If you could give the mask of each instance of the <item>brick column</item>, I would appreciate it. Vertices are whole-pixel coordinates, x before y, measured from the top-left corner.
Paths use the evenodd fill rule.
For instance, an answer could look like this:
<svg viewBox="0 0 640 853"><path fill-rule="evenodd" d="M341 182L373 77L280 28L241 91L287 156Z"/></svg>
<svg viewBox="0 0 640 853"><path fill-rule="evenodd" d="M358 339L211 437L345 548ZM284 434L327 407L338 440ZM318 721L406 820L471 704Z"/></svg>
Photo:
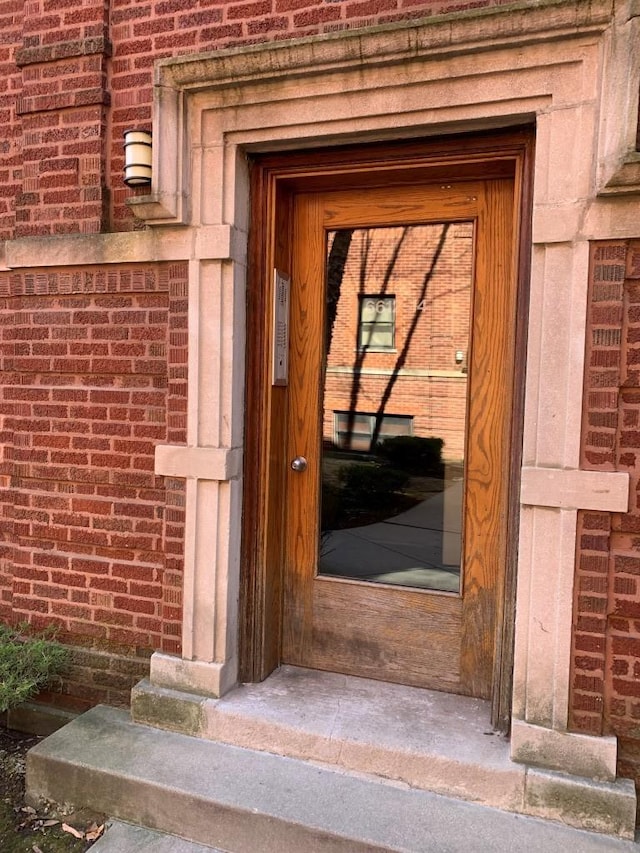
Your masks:
<svg viewBox="0 0 640 853"><path fill-rule="evenodd" d="M632 500L628 513L579 513L576 583L574 593L574 631L572 651L572 689L570 699L570 726L574 731L617 735L620 750L619 763L622 774L638 776L638 720L640 716L640 608L638 601L640 566L640 515L637 498ZM590 470L627 472L631 478L631 495L637 495L640 472L640 241L618 240L593 243L591 252L585 392L586 404L582 435L581 466Z"/></svg>
<svg viewBox="0 0 640 853"><path fill-rule="evenodd" d="M586 348L585 385L586 410L584 416L580 466L588 470L615 471L615 451L618 420L620 377L620 352L623 330L622 302L626 246L623 240L613 243L592 245L590 255ZM609 611L611 513L583 512L578 515L576 574L574 593L574 630L572 642L572 691L570 700L569 723L574 730L592 734L603 734L604 689L607 615Z"/></svg>

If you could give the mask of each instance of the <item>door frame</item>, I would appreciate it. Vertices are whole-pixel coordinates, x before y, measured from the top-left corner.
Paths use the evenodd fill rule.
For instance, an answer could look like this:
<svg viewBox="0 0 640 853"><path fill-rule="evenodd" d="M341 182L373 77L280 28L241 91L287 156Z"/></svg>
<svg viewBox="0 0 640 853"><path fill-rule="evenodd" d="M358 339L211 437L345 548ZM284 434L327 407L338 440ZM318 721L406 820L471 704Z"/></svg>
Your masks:
<svg viewBox="0 0 640 853"><path fill-rule="evenodd" d="M501 730L508 730L511 711L515 601L515 573L517 560L519 472L521 467L528 290L531 236L530 221L534 135L530 128L413 142L387 143L258 156L251 161L251 216L248 260L246 393L243 524L240 589L240 680L262 681L279 665L282 630L283 547L285 480L284 445L286 389L271 384L272 290L273 268L290 270L291 198L296 191L327 190L338 185L343 189L415 182L416 178L429 182L513 177L517 221L514 228L514 264L517 270L514 400L508 480L507 554L502 588L499 592L492 697L492 724Z"/></svg>

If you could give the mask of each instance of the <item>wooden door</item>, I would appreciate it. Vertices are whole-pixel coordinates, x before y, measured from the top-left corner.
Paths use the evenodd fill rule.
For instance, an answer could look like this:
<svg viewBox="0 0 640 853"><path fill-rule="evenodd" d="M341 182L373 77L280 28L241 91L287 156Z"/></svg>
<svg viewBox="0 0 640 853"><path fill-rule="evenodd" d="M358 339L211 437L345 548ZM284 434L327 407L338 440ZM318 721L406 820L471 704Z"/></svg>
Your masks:
<svg viewBox="0 0 640 853"><path fill-rule="evenodd" d="M515 315L514 214L513 181L496 180L298 193L293 197L287 431L287 464L282 661L298 665L484 697L490 696L505 563Z"/></svg>

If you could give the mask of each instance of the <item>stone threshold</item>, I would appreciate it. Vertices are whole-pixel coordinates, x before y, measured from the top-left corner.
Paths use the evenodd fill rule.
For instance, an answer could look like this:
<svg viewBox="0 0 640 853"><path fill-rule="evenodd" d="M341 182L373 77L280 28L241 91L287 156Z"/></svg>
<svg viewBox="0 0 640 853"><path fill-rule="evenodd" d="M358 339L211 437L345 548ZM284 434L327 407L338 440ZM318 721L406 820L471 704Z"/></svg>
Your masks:
<svg viewBox="0 0 640 853"><path fill-rule="evenodd" d="M200 737L211 741L310 762L351 773L370 775L419 789L511 812L561 821L572 826L629 838L634 838L636 805L635 790L631 780L597 781L511 761L509 739L491 729L489 703L484 700L284 665L261 684L241 685L218 700L141 683L132 692L132 718L136 722Z"/></svg>
<svg viewBox="0 0 640 853"><path fill-rule="evenodd" d="M513 811L522 811L525 768L510 761L508 740L491 729L489 702L450 694L284 665L261 684L241 685L220 699L210 699L153 686L145 680L132 692L132 716L135 721L198 736L223 743L324 764L350 771L372 774L420 788ZM186 702L190 713L185 721Z"/></svg>

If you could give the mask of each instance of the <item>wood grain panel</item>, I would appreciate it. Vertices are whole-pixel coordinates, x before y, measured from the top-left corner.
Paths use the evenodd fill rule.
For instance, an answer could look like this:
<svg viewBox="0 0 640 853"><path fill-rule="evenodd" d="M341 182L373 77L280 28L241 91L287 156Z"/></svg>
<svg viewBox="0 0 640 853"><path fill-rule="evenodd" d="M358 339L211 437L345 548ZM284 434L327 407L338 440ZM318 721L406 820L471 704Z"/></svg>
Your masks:
<svg viewBox="0 0 640 853"><path fill-rule="evenodd" d="M458 596L440 596L432 593L318 577L314 584L313 604L314 612L313 631L305 665L320 669L334 670L371 678L433 688L454 690L459 687L458 666L460 656L462 602Z"/></svg>
<svg viewBox="0 0 640 853"><path fill-rule="evenodd" d="M303 660L304 646L312 629L313 611L312 602L313 584L306 581L309 573L314 571L314 555L318 553L320 482L320 451L321 359L323 336L324 288L318 284L319 269L323 269L325 245L322 224L323 205L320 195L305 195L297 198L293 230L295 263L291 292L289 407L287 454L287 507L285 592L284 605L283 656L285 660ZM290 462L297 456L304 456L310 465L306 471L299 473L291 469Z"/></svg>
<svg viewBox="0 0 640 853"><path fill-rule="evenodd" d="M294 198L291 368L287 443L289 458L303 454L310 462L305 474L288 473L283 661L410 684L446 689L483 697L490 696L495 646L496 595L501 588L507 511L513 323L512 210L512 181L502 180L301 194ZM317 565L320 487L322 352L324 319L325 231L337 228L462 221L475 221L475 263L468 413L463 564L464 587L461 600L445 594L358 582L348 583L316 577Z"/></svg>
<svg viewBox="0 0 640 853"><path fill-rule="evenodd" d="M385 226L447 221L462 221L476 218L478 211L478 198L484 187L484 182L466 182L462 183L404 188L400 191L392 191L388 188L378 188L363 190L354 190L348 193L325 193L324 198L324 224L327 229L346 227L358 228L372 226ZM428 204L424 203L428 195Z"/></svg>
<svg viewBox="0 0 640 853"><path fill-rule="evenodd" d="M464 604L461 679L472 695L489 698L495 646L496 602L504 566L510 441L510 418L513 376L514 276L512 261L512 230L513 210L512 183L507 181L488 182L479 198L479 212L477 225L475 286L473 300L473 330L471 352L467 442L463 591Z"/></svg>

